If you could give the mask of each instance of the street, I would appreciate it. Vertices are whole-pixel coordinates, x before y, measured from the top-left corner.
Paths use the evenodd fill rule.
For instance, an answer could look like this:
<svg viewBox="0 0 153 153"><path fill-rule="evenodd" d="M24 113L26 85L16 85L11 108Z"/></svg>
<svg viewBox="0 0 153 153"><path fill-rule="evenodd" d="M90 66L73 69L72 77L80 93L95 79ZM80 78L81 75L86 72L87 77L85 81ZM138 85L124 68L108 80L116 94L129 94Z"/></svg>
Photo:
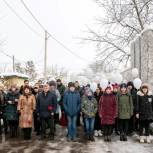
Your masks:
<svg viewBox="0 0 153 153"><path fill-rule="evenodd" d="M48 140L40 141L38 136L37 138L33 133L33 135L32 140L28 141L21 140L23 139L21 138L15 139L11 139L7 137L5 138L3 134L1 141L2 139L2 141L0 145L0 153L153 153L153 144L141 144L139 143L137 138L135 137L130 137L128 142L120 142L119 140L119 136L113 136L112 142L110 143L106 143L104 142L102 137L100 138L95 138L95 142L88 142L84 140L83 135L81 128L79 128L78 137L79 137L77 142L67 142L66 137L66 129L64 129L60 127L57 128L56 136L54 141Z"/></svg>

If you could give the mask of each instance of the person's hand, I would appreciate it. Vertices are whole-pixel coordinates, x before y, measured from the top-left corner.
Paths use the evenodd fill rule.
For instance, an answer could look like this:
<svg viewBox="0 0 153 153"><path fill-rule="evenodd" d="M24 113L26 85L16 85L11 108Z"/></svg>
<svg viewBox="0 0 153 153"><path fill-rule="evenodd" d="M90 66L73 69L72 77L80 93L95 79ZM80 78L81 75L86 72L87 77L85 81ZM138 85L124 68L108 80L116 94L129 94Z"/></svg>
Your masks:
<svg viewBox="0 0 153 153"><path fill-rule="evenodd" d="M8 101L9 104L12 104L12 101Z"/></svg>
<svg viewBox="0 0 153 153"><path fill-rule="evenodd" d="M136 114L136 118L139 119L139 114Z"/></svg>
<svg viewBox="0 0 153 153"><path fill-rule="evenodd" d="M52 111L51 115L54 116L54 113Z"/></svg>
<svg viewBox="0 0 153 153"><path fill-rule="evenodd" d="M15 102L18 102L18 99L15 99Z"/></svg>

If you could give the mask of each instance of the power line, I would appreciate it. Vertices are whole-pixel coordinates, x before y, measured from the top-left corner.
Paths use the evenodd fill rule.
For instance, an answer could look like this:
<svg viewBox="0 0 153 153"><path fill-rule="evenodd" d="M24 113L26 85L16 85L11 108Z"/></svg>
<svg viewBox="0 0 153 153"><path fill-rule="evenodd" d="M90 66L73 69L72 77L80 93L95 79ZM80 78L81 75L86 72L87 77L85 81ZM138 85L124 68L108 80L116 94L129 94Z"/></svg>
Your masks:
<svg viewBox="0 0 153 153"><path fill-rule="evenodd" d="M67 51L73 55L77 57L82 60L84 60L88 62L90 61L80 56L74 52L60 41L55 38L54 36L49 33L48 33L51 38L53 39Z"/></svg>
<svg viewBox="0 0 153 153"><path fill-rule="evenodd" d="M31 15L34 19L44 31L47 31L45 28L34 15L28 7L24 2L25 1L21 0L21 2L26 9Z"/></svg>
<svg viewBox="0 0 153 153"><path fill-rule="evenodd" d="M89 62L90 61L80 56L73 51L69 48L63 43L60 41L54 36L50 33L48 31L39 21L28 7L23 0L20 0L23 5L28 12L30 13L33 18L40 26L44 31L47 31L48 35L54 40L68 52L80 59L84 61L85 61Z"/></svg>
<svg viewBox="0 0 153 153"><path fill-rule="evenodd" d="M20 16L18 14L9 4L6 0L3 0L3 1L8 8L16 15L21 22L25 25L34 33L40 37L43 38L41 34L39 33L28 24L26 23L24 19Z"/></svg>

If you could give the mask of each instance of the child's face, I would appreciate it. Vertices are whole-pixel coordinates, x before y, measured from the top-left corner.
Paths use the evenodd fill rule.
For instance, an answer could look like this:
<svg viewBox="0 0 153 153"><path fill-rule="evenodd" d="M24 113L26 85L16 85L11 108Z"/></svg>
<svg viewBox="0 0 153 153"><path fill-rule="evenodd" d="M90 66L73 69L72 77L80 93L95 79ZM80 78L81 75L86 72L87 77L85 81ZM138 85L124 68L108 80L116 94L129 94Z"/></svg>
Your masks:
<svg viewBox="0 0 153 153"><path fill-rule="evenodd" d="M111 93L111 89L108 88L106 91L107 94L110 94Z"/></svg>
<svg viewBox="0 0 153 153"><path fill-rule="evenodd" d="M133 87L131 85L127 87L129 88L127 89L132 90Z"/></svg>
<svg viewBox="0 0 153 153"><path fill-rule="evenodd" d="M115 93L119 91L117 90L119 89L115 88L113 90Z"/></svg>
<svg viewBox="0 0 153 153"><path fill-rule="evenodd" d="M75 87L70 87L70 91L74 92L75 91Z"/></svg>
<svg viewBox="0 0 153 153"><path fill-rule="evenodd" d="M143 88L142 90L145 95L148 91L148 89L147 88Z"/></svg>
<svg viewBox="0 0 153 153"><path fill-rule="evenodd" d="M89 97L93 95L92 94L90 91L88 94Z"/></svg>
<svg viewBox="0 0 153 153"><path fill-rule="evenodd" d="M98 87L96 90L97 93L100 93L100 89Z"/></svg>
<svg viewBox="0 0 153 153"><path fill-rule="evenodd" d="M120 89L121 91L121 93L126 93L127 89L124 87Z"/></svg>

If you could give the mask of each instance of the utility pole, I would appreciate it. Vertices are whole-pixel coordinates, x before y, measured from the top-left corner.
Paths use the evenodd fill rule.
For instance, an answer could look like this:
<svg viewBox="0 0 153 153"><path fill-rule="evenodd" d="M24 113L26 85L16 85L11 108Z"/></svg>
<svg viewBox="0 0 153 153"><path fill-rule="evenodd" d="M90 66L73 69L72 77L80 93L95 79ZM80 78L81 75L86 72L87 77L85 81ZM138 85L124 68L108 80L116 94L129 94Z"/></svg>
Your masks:
<svg viewBox="0 0 153 153"><path fill-rule="evenodd" d="M47 42L48 38L47 34L48 34L46 30L45 33L45 47L44 60L44 78L46 82L47 76Z"/></svg>
<svg viewBox="0 0 153 153"><path fill-rule="evenodd" d="M15 58L13 54L13 72L15 72Z"/></svg>

